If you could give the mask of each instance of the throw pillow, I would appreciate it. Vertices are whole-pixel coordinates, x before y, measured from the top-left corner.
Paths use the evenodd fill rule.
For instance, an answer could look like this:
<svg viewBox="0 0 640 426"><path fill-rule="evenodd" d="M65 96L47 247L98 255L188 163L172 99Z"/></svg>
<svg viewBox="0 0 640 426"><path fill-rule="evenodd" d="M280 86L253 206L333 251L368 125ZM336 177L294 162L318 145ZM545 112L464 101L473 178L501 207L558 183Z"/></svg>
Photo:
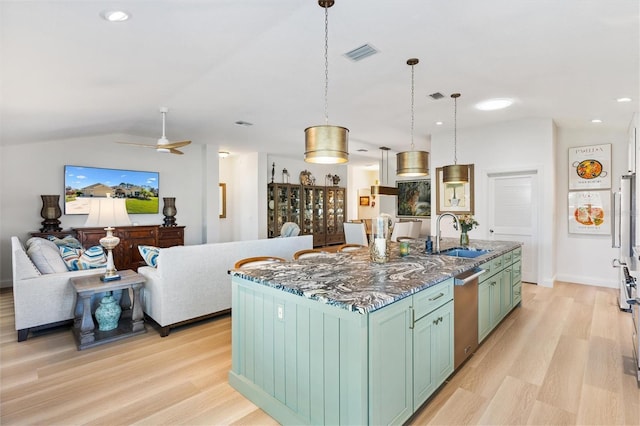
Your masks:
<svg viewBox="0 0 640 426"><path fill-rule="evenodd" d="M69 246L60 246L60 255L69 271L80 270L84 270L105 267L107 259L103 249L101 246L94 246L84 251L81 249L74 248Z"/></svg>
<svg viewBox="0 0 640 426"><path fill-rule="evenodd" d="M67 246L75 248L82 249L82 246L80 242L75 238L70 235L66 236L65 237L61 239L52 235L47 238L59 247L62 246Z"/></svg>
<svg viewBox="0 0 640 426"><path fill-rule="evenodd" d="M27 253L31 260L42 274L67 272L67 267L64 261L63 261L56 245L50 241L40 238L32 238L27 241L28 246Z"/></svg>
<svg viewBox="0 0 640 426"><path fill-rule="evenodd" d="M143 259L147 264L149 266L153 267L157 267L157 259L159 252L159 248L154 246L138 245L138 249Z"/></svg>

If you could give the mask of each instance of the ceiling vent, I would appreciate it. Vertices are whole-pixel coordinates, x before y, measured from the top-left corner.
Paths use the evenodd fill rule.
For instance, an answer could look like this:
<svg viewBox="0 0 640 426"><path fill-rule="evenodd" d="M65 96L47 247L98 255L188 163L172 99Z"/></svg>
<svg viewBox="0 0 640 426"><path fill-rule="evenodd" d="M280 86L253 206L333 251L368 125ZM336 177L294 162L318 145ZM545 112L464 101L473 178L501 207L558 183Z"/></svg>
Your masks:
<svg viewBox="0 0 640 426"><path fill-rule="evenodd" d="M435 93L429 95L432 99L437 100L441 99L445 96L439 92L435 92Z"/></svg>
<svg viewBox="0 0 640 426"><path fill-rule="evenodd" d="M372 46L368 44L365 44L356 48L344 54L346 57L353 61L359 61L379 52Z"/></svg>

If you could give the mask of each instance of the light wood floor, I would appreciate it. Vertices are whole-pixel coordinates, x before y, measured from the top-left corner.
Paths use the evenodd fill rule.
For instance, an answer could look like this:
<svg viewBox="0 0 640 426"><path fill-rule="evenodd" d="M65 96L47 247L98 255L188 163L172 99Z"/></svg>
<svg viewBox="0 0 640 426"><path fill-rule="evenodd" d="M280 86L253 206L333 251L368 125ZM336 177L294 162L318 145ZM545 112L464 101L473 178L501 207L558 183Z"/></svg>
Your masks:
<svg viewBox="0 0 640 426"><path fill-rule="evenodd" d="M226 381L231 362L229 316L175 330L166 338L161 338L151 326L147 334L79 352L69 329L58 329L17 344L13 320L12 294L4 291L0 296L0 424L5 425L139 424L154 425L167 424L212 425L226 424L271 425L276 422L231 388ZM616 290L562 283L552 289L523 284L523 305L506 318L475 354L410 422L415 425L426 424L535 424L640 424L640 395L633 372L631 356L631 317L617 309Z"/></svg>

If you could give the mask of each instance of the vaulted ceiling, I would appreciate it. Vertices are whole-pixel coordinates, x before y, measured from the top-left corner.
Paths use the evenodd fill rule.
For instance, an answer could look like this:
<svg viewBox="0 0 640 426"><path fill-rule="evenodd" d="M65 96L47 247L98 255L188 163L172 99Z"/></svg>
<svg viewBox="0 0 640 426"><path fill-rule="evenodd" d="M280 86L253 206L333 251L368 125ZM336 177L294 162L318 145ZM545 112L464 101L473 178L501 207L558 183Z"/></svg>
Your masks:
<svg viewBox="0 0 640 426"><path fill-rule="evenodd" d="M170 140L192 139L195 144L214 144L233 152L260 151L303 158L305 128L324 123L324 11L315 0L174 0L104 2L90 1L5 1L0 2L1 78L1 143L5 145L109 134L127 134L131 142L154 140L161 136L160 106L168 106L167 135ZM523 118L551 118L561 127L601 126L624 130L640 106L640 2L633 0L392 0L338 0L329 10L329 123L349 128L352 161L376 154L383 144L395 151L408 150L411 142L411 69L405 61L414 56L421 60L415 67L415 147L425 149L431 134L451 131L453 124L453 92L463 93L458 102L458 129ZM500 111L485 112L474 109L476 102L495 97L513 98L515 105ZM360 61L352 61L343 54L364 44L372 45L378 53ZM132 14L127 22L111 23L100 18L101 11L120 8ZM428 95L440 91L445 97L436 101ZM616 103L618 97L631 97L632 102ZM254 124L249 127L236 125L239 120Z"/></svg>

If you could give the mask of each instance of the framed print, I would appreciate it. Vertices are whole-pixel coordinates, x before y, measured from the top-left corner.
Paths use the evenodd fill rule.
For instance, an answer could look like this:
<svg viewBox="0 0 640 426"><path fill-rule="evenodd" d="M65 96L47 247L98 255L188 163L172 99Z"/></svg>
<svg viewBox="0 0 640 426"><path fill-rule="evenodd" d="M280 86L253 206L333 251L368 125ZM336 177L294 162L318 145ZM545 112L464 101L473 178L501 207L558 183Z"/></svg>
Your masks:
<svg viewBox="0 0 640 426"><path fill-rule="evenodd" d="M474 164L468 164L469 182L463 183L443 183L443 168L441 167L436 169L436 213L439 214L446 212L450 212L458 214L474 214Z"/></svg>
<svg viewBox="0 0 640 426"><path fill-rule="evenodd" d="M226 218L226 183L219 183L219 218Z"/></svg>
<svg viewBox="0 0 640 426"><path fill-rule="evenodd" d="M359 199L359 205L362 206L369 206L370 204L370 197L368 196L360 196Z"/></svg>
<svg viewBox="0 0 640 426"><path fill-rule="evenodd" d="M397 217L431 217L431 179L423 179L412 181L397 181L398 194L397 199Z"/></svg>
<svg viewBox="0 0 640 426"><path fill-rule="evenodd" d="M569 148L569 190L582 190L607 189L611 188L611 144L595 145Z"/></svg>
<svg viewBox="0 0 640 426"><path fill-rule="evenodd" d="M611 197L609 191L577 191L568 193L568 233L600 235L609 235L611 228Z"/></svg>

